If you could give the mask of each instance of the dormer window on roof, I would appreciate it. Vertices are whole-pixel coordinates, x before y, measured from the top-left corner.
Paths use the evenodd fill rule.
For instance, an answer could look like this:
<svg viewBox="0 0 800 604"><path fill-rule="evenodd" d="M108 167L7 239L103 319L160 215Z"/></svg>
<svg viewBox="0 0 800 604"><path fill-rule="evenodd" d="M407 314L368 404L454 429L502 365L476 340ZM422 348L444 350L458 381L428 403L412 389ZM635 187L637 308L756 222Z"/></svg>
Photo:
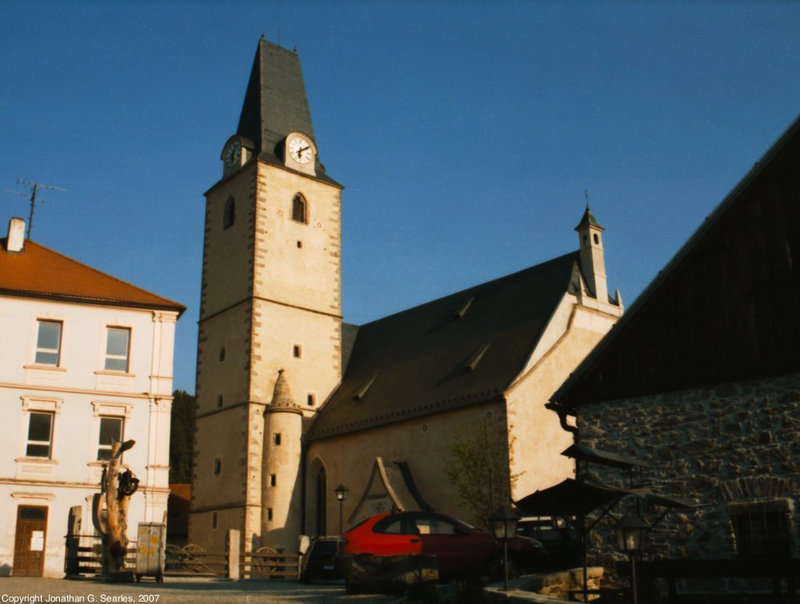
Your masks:
<svg viewBox="0 0 800 604"><path fill-rule="evenodd" d="M487 343L482 347L473 355L465 366L465 370L469 372L474 372L490 346L491 345Z"/></svg>
<svg viewBox="0 0 800 604"><path fill-rule="evenodd" d="M373 375L371 378L360 386L353 395L353 399L357 401L363 400L368 391L377 378L377 375Z"/></svg>
<svg viewBox="0 0 800 604"><path fill-rule="evenodd" d="M470 307L474 301L474 296L468 299L462 306L454 316L459 319L463 319Z"/></svg>

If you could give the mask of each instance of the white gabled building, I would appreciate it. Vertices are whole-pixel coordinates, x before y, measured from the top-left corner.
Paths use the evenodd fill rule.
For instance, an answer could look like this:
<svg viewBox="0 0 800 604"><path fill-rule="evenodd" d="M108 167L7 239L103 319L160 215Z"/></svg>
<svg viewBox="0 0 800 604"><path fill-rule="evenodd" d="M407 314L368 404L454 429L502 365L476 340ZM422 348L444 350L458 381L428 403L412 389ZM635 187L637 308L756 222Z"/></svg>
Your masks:
<svg viewBox="0 0 800 604"><path fill-rule="evenodd" d="M140 480L139 490L131 497L128 536L135 539L138 522L164 522L168 496L169 441L175 325L184 307L98 271L24 238L25 222L12 217L7 239L0 239L0 441L0 575L59 577L64 573L65 534L79 525L81 534L92 534L91 500L99 488L104 457L108 455L112 438L137 441L134 447L124 454L123 462Z"/></svg>

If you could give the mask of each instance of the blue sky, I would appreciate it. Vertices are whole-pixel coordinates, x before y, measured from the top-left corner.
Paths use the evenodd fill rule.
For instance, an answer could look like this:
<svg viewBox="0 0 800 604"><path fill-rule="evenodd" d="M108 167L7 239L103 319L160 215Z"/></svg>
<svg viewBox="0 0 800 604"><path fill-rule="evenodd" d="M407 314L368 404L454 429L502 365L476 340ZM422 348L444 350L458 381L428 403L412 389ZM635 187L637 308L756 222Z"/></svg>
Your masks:
<svg viewBox="0 0 800 604"><path fill-rule="evenodd" d="M193 391L202 245L204 193L221 177L220 149L236 127L259 36L300 52L321 160L329 173L343 185L343 312L346 321L360 324L574 250L587 188L592 209L606 231L606 258L610 289L619 288L628 306L721 200L800 113L800 3L787 1L431 2L196 1L152 2L0 2L0 229L11 216L28 217L27 201L4 190L26 191L17 177L64 187L66 191L48 191L34 218L33 240L189 307L177 331L175 387Z"/></svg>

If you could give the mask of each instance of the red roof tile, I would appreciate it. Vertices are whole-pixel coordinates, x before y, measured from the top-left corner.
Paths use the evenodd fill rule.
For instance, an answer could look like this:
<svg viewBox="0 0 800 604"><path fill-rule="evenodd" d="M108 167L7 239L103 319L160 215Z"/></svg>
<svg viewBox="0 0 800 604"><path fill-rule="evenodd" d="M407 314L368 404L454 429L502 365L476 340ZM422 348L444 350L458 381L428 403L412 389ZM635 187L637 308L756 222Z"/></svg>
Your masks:
<svg viewBox="0 0 800 604"><path fill-rule="evenodd" d="M53 299L84 303L177 311L180 315L186 309L183 305L161 297L85 265L29 240L25 241L23 252L6 252L6 240L2 239L0 253L0 295L5 295Z"/></svg>

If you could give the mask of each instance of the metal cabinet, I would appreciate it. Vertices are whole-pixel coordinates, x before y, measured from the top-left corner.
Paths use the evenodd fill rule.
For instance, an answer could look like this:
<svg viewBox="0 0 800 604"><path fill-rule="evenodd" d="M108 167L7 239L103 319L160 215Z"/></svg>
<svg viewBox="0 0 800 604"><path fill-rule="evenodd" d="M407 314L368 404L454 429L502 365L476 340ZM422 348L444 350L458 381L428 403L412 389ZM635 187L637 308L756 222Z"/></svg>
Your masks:
<svg viewBox="0 0 800 604"><path fill-rule="evenodd" d="M136 580L140 581L142 576L154 576L158 582L163 582L165 561L165 541L166 533L164 524L156 523L138 523L136 568L135 573Z"/></svg>

